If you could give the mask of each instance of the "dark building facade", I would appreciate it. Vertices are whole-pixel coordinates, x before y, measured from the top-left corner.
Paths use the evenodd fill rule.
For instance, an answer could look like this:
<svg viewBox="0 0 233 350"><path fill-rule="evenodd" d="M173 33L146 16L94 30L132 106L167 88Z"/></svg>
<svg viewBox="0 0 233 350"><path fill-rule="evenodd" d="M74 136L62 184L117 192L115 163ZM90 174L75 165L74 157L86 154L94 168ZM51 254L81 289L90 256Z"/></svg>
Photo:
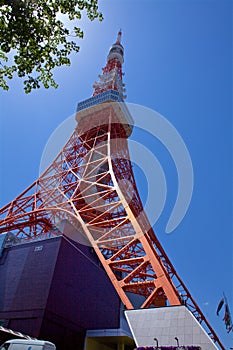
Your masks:
<svg viewBox="0 0 233 350"><path fill-rule="evenodd" d="M78 243L63 235L58 237L13 246L4 249L0 258L0 315L1 325L40 339L46 339L54 342L58 350L83 349L87 330L110 329L116 329L120 327L120 300L106 273L101 266L99 260L91 247Z"/></svg>

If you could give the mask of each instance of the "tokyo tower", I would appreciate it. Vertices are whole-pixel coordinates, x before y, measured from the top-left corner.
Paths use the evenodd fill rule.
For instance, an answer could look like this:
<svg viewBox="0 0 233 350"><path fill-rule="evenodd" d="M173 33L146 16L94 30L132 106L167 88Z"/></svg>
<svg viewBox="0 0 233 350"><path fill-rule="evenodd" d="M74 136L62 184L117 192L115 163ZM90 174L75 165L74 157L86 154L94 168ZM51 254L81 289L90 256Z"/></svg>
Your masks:
<svg viewBox="0 0 233 350"><path fill-rule="evenodd" d="M66 220L74 226L77 232L86 238L95 251L114 287L126 309L134 309L135 305L130 297L131 293L141 295L141 308L185 305L202 325L206 331L219 348L224 349L223 345L172 265L154 232L144 211L136 185L129 153L127 141L133 130L133 120L124 101L124 90L122 67L124 59L124 51L121 41L121 30L116 41L110 49L107 58L107 62L98 80L94 85L94 93L91 97L79 103L76 115L77 125L70 138L51 164L37 180L15 199L0 210L0 234L5 235L6 240L24 242L56 236L61 234L58 228L61 221Z"/></svg>

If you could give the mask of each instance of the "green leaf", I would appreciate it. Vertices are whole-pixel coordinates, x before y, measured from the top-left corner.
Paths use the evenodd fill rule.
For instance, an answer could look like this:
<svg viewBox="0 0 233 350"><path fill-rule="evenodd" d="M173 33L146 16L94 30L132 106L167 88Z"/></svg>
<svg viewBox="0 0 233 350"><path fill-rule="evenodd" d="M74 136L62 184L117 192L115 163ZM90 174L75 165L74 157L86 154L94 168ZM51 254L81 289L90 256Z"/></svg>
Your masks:
<svg viewBox="0 0 233 350"><path fill-rule="evenodd" d="M54 81L52 72L55 67L71 64L69 57L72 52L79 52L79 46L76 40L84 37L84 31L78 26L74 26L72 31L78 39L71 40L70 32L65 21L57 20L57 15L61 13L65 14L68 19L77 21L81 19L84 10L90 20L98 19L102 22L103 16L98 10L98 0L39 0L34 1L16 0L0 0L0 86L5 90L9 89L7 80L12 79L15 74L19 77L23 79L25 93L30 93L33 89L37 89L43 86L46 88L52 87L57 88L58 84ZM14 54L13 59L13 63L8 63L9 54L12 58L12 53Z"/></svg>

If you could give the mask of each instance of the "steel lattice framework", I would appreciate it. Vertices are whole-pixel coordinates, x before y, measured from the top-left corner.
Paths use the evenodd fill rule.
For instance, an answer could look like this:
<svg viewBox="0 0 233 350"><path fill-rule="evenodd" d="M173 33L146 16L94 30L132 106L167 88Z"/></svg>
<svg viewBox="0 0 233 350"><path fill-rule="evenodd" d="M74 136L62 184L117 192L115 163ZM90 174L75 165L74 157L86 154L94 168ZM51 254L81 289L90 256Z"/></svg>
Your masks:
<svg viewBox="0 0 233 350"><path fill-rule="evenodd" d="M3 208L0 212L2 218L0 232L13 232L15 236L29 240L59 234L55 228L62 220L66 219L80 232L87 238L98 256L126 308L130 309L134 308L128 293L139 294L144 298L140 308L147 308L151 306L180 305L185 304L205 327L211 337L224 349L218 338L175 270L154 233L144 212L134 179L127 144L127 137L130 133L131 125L122 124L123 115L121 103L111 102L98 105L77 113L78 125L67 143L50 166L39 179L18 197Z"/></svg>
<svg viewBox="0 0 233 350"><path fill-rule="evenodd" d="M15 199L0 210L0 233L10 232L21 240L28 241L45 238L62 234L58 229L61 222L66 220L73 225L77 233L76 239L80 240L80 233L94 249L126 308L131 309L135 307L131 294L141 295L141 308L185 304L203 326L212 339L223 350L224 348L217 336L172 265L155 234L144 211L136 186L129 154L127 138L131 135L133 121L124 102L112 102L124 100L121 65L123 61L123 48L120 43L121 32L119 32L117 41L112 47L108 56L108 61L99 82L95 86L93 97L81 103L76 116L78 124L69 140L46 171L28 188Z"/></svg>

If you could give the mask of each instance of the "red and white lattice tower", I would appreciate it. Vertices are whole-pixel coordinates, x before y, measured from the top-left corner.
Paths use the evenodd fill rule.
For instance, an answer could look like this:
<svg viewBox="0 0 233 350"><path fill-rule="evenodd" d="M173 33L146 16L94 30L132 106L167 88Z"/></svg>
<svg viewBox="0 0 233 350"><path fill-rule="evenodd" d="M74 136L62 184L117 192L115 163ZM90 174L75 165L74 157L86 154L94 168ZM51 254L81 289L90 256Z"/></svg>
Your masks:
<svg viewBox="0 0 233 350"><path fill-rule="evenodd" d="M79 103L76 116L77 126L67 143L49 167L34 183L15 199L0 210L0 234L12 233L9 237L13 237L25 241L45 238L60 234L57 228L62 220L68 220L76 229L80 233L86 237L94 249L127 310L135 308L129 297L129 292L143 296L141 308L148 308L152 306L180 305L185 304L197 319L204 327L215 343L223 350L224 347L175 270L158 240L145 214L137 189L131 165L127 142L127 138L131 135L133 127L133 121L124 102L124 85L122 81L122 67L124 52L121 42L121 33L119 31L117 41L110 49L107 59L107 63L99 77L99 81L94 84L94 92L92 97Z"/></svg>

